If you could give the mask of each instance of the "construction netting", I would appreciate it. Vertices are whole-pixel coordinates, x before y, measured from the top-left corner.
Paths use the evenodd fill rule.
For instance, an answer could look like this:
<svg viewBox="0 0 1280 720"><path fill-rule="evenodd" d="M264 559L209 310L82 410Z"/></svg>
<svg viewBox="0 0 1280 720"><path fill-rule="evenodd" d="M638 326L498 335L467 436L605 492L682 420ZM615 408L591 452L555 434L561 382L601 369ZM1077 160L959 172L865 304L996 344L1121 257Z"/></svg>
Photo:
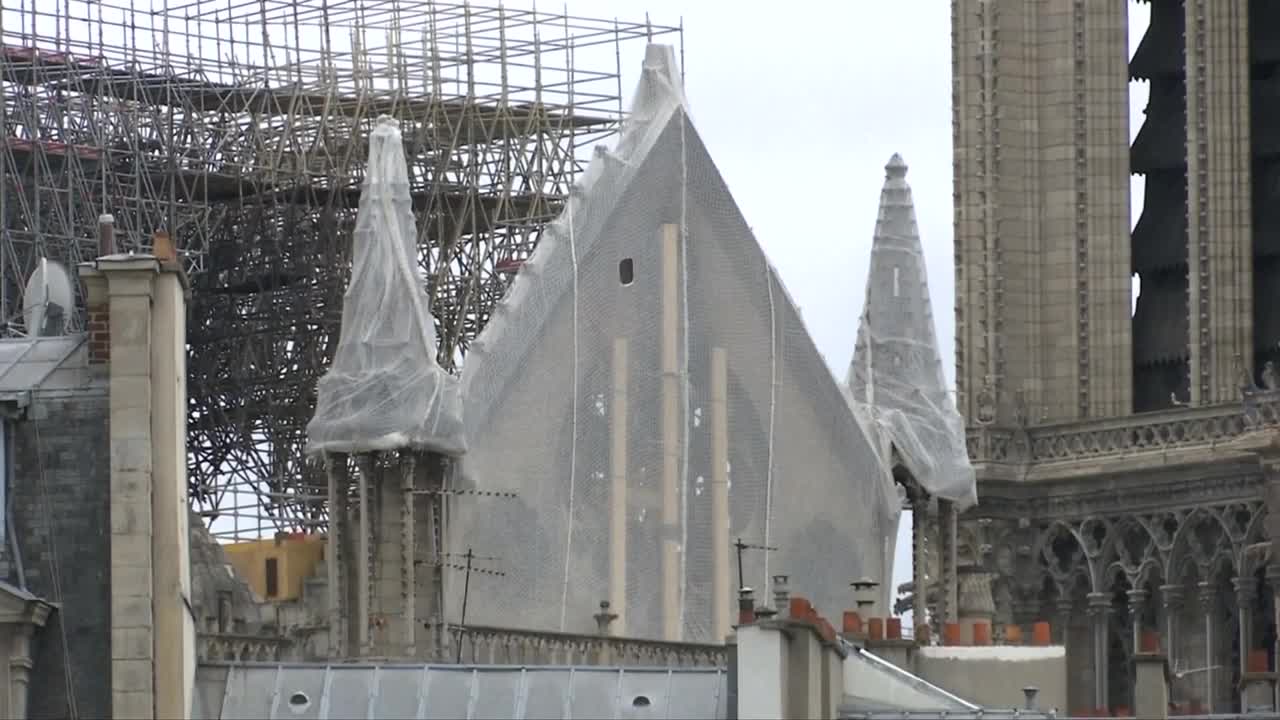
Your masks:
<svg viewBox="0 0 1280 720"><path fill-rule="evenodd" d="M975 478L965 446L965 425L948 390L939 353L927 279L927 272L904 160L896 153L887 165L876 224L864 307L847 383L854 411L887 466L899 461L928 494L956 502L962 510L977 502Z"/></svg>
<svg viewBox="0 0 1280 720"><path fill-rule="evenodd" d="M442 369L436 361L437 341L424 283L418 272L416 227L412 211L403 141L397 120L381 116L369 137L369 161L362 188L353 240L352 275L344 297L340 334L332 365L318 383L315 415L307 427L307 452L362 452L413 448L457 455L465 451L457 380Z"/></svg>
<svg viewBox="0 0 1280 720"><path fill-rule="evenodd" d="M466 624L594 633L601 601L609 601L616 635L717 642L728 629L740 581L767 599L772 575L787 575L793 593L805 595L829 618L854 605L850 583L867 576L888 585L899 504L883 466L733 199L689 117L672 48L651 45L627 123L615 150L598 149L562 216L548 229L466 359L462 379L469 450L455 475L448 527L452 549L482 556L506 575L471 574L465 612ZM461 620L464 573L452 570L446 580L449 621ZM514 499L481 495L470 490L516 493Z"/></svg>

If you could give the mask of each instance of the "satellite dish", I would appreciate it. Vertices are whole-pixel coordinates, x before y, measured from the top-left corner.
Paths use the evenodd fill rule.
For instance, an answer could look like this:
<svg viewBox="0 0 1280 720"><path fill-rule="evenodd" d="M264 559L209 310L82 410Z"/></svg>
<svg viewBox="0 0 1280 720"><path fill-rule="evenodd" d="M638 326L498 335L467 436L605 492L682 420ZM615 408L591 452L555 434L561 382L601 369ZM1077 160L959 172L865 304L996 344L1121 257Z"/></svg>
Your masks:
<svg viewBox="0 0 1280 720"><path fill-rule="evenodd" d="M73 308L74 298L70 276L63 266L46 258L42 258L26 284L23 301L23 313L29 337L52 336L66 334Z"/></svg>

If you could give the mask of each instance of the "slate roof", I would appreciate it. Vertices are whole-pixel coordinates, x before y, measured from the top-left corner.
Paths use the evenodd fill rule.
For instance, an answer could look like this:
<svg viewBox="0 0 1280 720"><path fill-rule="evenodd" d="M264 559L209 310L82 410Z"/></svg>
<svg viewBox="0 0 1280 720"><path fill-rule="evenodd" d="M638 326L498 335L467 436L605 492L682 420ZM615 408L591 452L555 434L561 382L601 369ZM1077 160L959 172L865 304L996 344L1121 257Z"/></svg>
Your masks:
<svg viewBox="0 0 1280 720"><path fill-rule="evenodd" d="M87 336L81 334L27 338L0 338L0 400L15 400L16 396L36 390L76 389L88 384Z"/></svg>
<svg viewBox="0 0 1280 720"><path fill-rule="evenodd" d="M722 669L643 669L485 666L268 664L208 665L198 667L193 714L194 720L350 719L439 718L443 720L526 718L669 718L719 720L727 717L727 675Z"/></svg>

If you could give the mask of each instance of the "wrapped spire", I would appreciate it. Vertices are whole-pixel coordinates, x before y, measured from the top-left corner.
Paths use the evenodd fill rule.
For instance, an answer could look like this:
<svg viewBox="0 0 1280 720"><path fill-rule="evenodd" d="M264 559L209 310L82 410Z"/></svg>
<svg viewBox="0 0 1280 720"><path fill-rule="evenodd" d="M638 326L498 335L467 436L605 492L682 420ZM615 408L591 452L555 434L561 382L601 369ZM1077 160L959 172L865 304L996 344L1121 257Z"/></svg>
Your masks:
<svg viewBox="0 0 1280 720"><path fill-rule="evenodd" d="M426 292L416 267L417 235L411 207L406 160L398 122L383 115L370 135L369 167L363 183L353 241L352 277L345 295L339 341L331 366L318 383L316 413L307 427L309 452L368 452L399 449L421 449L456 456L465 452L457 383L436 361L437 341Z"/></svg>

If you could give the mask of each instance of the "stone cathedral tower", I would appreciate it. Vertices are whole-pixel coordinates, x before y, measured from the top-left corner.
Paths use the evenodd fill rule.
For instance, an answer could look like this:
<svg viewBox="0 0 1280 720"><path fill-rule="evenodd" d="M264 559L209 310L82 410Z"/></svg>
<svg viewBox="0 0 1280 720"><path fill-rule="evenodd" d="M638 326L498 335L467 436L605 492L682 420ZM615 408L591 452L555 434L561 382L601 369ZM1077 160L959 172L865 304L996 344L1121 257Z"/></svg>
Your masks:
<svg viewBox="0 0 1280 720"><path fill-rule="evenodd" d="M1280 32L1280 3L1263 0L1154 0L1144 5L1116 0L952 0L957 389L978 481L980 503L962 522L959 547L991 575L998 617L1013 624L1048 618L1069 649L1071 712L1133 706L1129 659L1142 632L1158 632L1174 672L1172 702L1221 712L1240 708L1239 681L1250 661L1275 667L1275 589L1280 576L1267 541L1268 464L1244 442L1262 425L1275 424L1280 354ZM1151 91L1144 119L1130 147L1129 96L1131 81ZM1150 26L1136 48L1129 48L1129 12L1150 11ZM1130 178L1145 179L1143 213L1130 218ZM1135 276L1141 284L1135 312L1131 305Z"/></svg>

